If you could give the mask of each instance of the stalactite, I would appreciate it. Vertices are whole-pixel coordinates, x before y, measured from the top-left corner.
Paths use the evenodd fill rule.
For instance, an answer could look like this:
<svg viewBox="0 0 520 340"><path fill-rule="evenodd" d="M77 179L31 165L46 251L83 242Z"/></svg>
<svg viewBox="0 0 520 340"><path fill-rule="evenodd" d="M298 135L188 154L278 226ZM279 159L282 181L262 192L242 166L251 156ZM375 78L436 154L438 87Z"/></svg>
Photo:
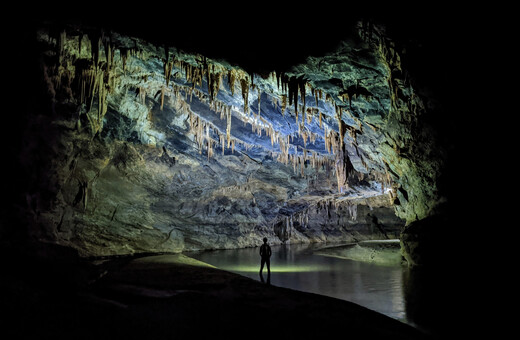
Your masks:
<svg viewBox="0 0 520 340"><path fill-rule="evenodd" d="M354 143L357 144L357 130L354 128L350 126L346 126L348 132L350 137L352 138Z"/></svg>
<svg viewBox="0 0 520 340"><path fill-rule="evenodd" d="M240 81L241 86L242 96L244 103L244 113L248 114L249 112L248 98L249 92L249 86L250 86L249 82L247 78L241 78Z"/></svg>
<svg viewBox="0 0 520 340"><path fill-rule="evenodd" d="M301 168L300 174L303 179L304 175L305 159L303 156L299 156L298 158L300 165L300 170Z"/></svg>
<svg viewBox="0 0 520 340"><path fill-rule="evenodd" d="M140 86L139 86L137 90L138 90L138 95L140 99L142 104L144 105L145 104L146 96L146 89L144 87Z"/></svg>
<svg viewBox="0 0 520 340"><path fill-rule="evenodd" d="M329 132L327 128L325 125L324 134L325 147L328 153L330 154L332 153L331 150L332 143L331 140L331 135L332 131Z"/></svg>
<svg viewBox="0 0 520 340"><path fill-rule="evenodd" d="M349 216L351 220L356 221L357 219L357 204L353 204L349 203L347 205L347 209Z"/></svg>
<svg viewBox="0 0 520 340"><path fill-rule="evenodd" d="M287 105L287 97L286 95L282 95L282 99L281 110L282 115L286 114L285 113L285 112Z"/></svg>
<svg viewBox="0 0 520 340"><path fill-rule="evenodd" d="M234 85L236 78L236 72L234 69L230 69L228 72L228 82L232 97L233 96L234 96Z"/></svg>
<svg viewBox="0 0 520 340"><path fill-rule="evenodd" d="M306 112L307 122L309 125L312 123L313 117L312 119L313 113L313 109L309 108L308 108Z"/></svg>
<svg viewBox="0 0 520 340"><path fill-rule="evenodd" d="M231 123L232 117L231 110L232 109L228 108L227 113L227 124L226 129L227 145L228 149L230 147L231 137Z"/></svg>
<svg viewBox="0 0 520 340"><path fill-rule="evenodd" d="M161 104L160 109L162 112L164 105L164 100L165 88L163 87L161 87Z"/></svg>
<svg viewBox="0 0 520 340"><path fill-rule="evenodd" d="M300 97L301 95L303 105L302 112L305 113L306 107L306 81L304 80L304 76L302 76L298 78L298 84L300 92Z"/></svg>
<svg viewBox="0 0 520 340"><path fill-rule="evenodd" d="M167 88L169 85L170 80L171 76L171 73L173 69L174 60L168 60L168 53L166 53L167 57L165 61L164 62L164 72L166 84ZM166 50L167 52L167 49Z"/></svg>
<svg viewBox="0 0 520 340"><path fill-rule="evenodd" d="M120 48L120 54L122 61L123 68L123 72L126 72L126 69L127 61L130 56L130 50L128 49L124 49Z"/></svg>
<svg viewBox="0 0 520 340"><path fill-rule="evenodd" d="M339 117L338 118L338 130L339 138L338 142L339 150L344 151L345 149L344 138L347 130L347 126L343 120Z"/></svg>
<svg viewBox="0 0 520 340"><path fill-rule="evenodd" d="M225 139L223 135L221 134L219 134L219 141L221 145L222 153L223 156L225 152Z"/></svg>
<svg viewBox="0 0 520 340"><path fill-rule="evenodd" d="M222 74L219 72L216 73L211 73L208 77L208 89L210 100L213 101L217 98L221 83Z"/></svg>
<svg viewBox="0 0 520 340"><path fill-rule="evenodd" d="M260 115L261 111L261 97L262 93L260 87L258 89L258 115Z"/></svg>
<svg viewBox="0 0 520 340"><path fill-rule="evenodd" d="M288 84L289 86L289 105L292 105L294 102L294 108L296 117L296 121L298 121L298 96L299 86L298 81L296 77L291 77Z"/></svg>

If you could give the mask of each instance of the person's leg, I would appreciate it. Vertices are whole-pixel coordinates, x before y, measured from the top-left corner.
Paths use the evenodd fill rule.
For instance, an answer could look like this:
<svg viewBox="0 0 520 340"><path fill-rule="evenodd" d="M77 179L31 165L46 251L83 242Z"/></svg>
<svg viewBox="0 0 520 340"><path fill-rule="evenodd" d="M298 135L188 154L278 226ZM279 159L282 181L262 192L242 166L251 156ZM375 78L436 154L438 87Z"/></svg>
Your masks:
<svg viewBox="0 0 520 340"><path fill-rule="evenodd" d="M268 259L266 260L267 272L268 270L267 284L270 285L270 278L271 274L270 269L270 259Z"/></svg>
<svg viewBox="0 0 520 340"><path fill-rule="evenodd" d="M260 274L262 274L263 269L266 262L265 259L262 258L261 261Z"/></svg>
<svg viewBox="0 0 520 340"><path fill-rule="evenodd" d="M261 265L259 274L260 276L261 282L264 283L264 280L262 272L263 272L263 268L265 263L265 261L262 257L261 261Z"/></svg>

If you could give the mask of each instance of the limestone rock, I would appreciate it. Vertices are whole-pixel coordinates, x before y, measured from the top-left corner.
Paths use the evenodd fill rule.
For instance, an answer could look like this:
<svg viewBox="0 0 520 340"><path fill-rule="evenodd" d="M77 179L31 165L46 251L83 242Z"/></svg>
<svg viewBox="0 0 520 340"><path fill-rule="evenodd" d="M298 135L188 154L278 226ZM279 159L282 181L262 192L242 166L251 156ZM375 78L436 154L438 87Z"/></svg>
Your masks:
<svg viewBox="0 0 520 340"><path fill-rule="evenodd" d="M76 248L82 256L93 256L147 252L177 252L189 250L256 246L263 236L275 243L292 242L349 241L396 238L405 224L423 219L437 212L444 199L437 185L445 165L445 155L427 118L429 103L408 77L403 49L380 28L360 22L351 27L357 34L343 41L333 50L322 55L309 56L289 67L259 75L226 61L116 32L78 26L43 24L38 29L34 44L39 54L41 105L27 120L21 159L22 165L30 169L24 193L26 202L19 208L30 238ZM413 238L403 236L403 249L410 255L413 251Z"/></svg>

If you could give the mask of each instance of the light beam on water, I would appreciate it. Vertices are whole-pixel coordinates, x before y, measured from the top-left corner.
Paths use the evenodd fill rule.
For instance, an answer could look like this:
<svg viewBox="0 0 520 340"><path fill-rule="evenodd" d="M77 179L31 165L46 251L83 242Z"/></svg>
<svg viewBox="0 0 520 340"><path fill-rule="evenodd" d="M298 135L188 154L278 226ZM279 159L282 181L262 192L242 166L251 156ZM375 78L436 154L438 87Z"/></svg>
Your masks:
<svg viewBox="0 0 520 340"><path fill-rule="evenodd" d="M286 245L284 246L272 246L271 269L271 284L279 286L333 297L353 302L396 319L406 322L406 315L403 288L403 272L404 268L399 265L384 266L327 256L314 255L312 245ZM260 257L258 248L246 248L248 249L221 250L190 253L189 256L210 264L222 269L240 274L259 281ZM264 267L263 273L265 278L268 270Z"/></svg>

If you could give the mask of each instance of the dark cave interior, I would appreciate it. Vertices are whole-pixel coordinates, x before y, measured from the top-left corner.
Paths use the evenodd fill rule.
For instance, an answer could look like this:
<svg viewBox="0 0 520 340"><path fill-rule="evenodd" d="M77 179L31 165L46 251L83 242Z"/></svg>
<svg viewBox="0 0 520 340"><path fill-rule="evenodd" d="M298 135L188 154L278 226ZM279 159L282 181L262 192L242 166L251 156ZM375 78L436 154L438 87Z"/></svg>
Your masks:
<svg viewBox="0 0 520 340"><path fill-rule="evenodd" d="M158 304L110 319L113 306L100 312L96 302L85 301L83 294L100 288L85 282L99 282L102 269L110 273L135 257L195 250L250 247L266 235L272 243L329 242L378 239L387 234L400 239L407 265L414 268L409 299L425 323L437 325L441 337L461 323L458 315L466 306L463 298L466 280L457 280L464 270L452 266L463 251L461 245L464 226L474 223L466 203L471 183L459 181L468 171L466 146L471 123L461 99L467 96L460 84L469 81L472 65L466 61L474 48L461 13L439 9L360 11L304 7L299 9L232 12L221 8L206 8L206 14L177 8L171 21L140 13L138 8L106 12L102 16L94 9L63 14L47 8L34 18L24 17L13 26L8 59L16 62L7 70L13 91L7 133L1 134L7 155L6 176L0 238L8 275L4 290L14 292L7 305L15 309L12 334L22 334L23 315L47 333L68 336L82 329L85 338L114 336L143 337L150 331L158 337L172 336L160 312L194 316L198 307L210 309L199 318L185 316L174 319L187 325L176 334L191 335L194 326L208 321L213 310L243 321L240 311L254 314L249 307L273 308L267 303L256 306L242 281L204 272L226 282L205 291L209 297L182 295L173 309ZM79 91L81 59L98 67L94 53L80 52L83 36L93 51L96 38L102 42L105 60L106 109L95 90L86 96L93 102L86 110ZM372 324L381 326L381 335L398 338L418 337L367 314L352 333L362 335ZM180 266L176 289L191 289L192 280L202 274ZM228 301L222 286L246 295L244 308ZM345 310L331 302L330 317L323 327L332 328ZM61 84L65 78L57 66L76 70L69 87ZM131 50L133 71L124 70L122 51ZM295 323L313 319L313 313L295 313L288 319ZM71 295L80 303L70 316L63 312ZM63 328L39 316L47 313L65 319ZM112 70L107 69L109 45L119 58ZM169 58L173 58L173 76L166 81L167 95L163 85ZM141 320L125 331L115 329L126 320ZM275 299L289 292L262 292L258 296ZM216 94L211 92L212 76L219 77ZM78 318L103 325L89 329ZM226 326L214 334L226 335L234 329ZM92 261L112 259L102 266L92 265ZM251 323L245 322L236 332L246 332ZM294 298L286 305L298 310ZM113 72L116 86L107 82ZM275 323L274 330L284 329L284 325ZM312 307L328 302L311 301ZM236 70L236 84L229 81ZM215 321L203 333L209 335ZM200 70L200 81L192 75Z"/></svg>

